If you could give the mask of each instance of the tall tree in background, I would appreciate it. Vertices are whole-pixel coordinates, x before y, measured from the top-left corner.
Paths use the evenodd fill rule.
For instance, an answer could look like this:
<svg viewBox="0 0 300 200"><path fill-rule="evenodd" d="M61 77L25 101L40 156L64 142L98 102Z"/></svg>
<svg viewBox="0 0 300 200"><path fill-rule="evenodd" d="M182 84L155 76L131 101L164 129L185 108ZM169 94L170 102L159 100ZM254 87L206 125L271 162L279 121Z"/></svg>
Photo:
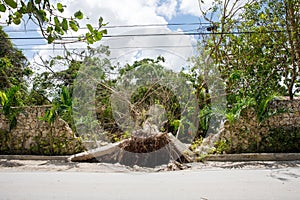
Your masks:
<svg viewBox="0 0 300 200"><path fill-rule="evenodd" d="M2 30L2 27L0 27L0 82L0 90L6 90L12 87L13 86L20 86L23 90L27 90L28 85L27 85L26 81L33 72L32 71L29 67L29 64L26 58L21 51L15 48L12 43L8 38L7 34Z"/></svg>
<svg viewBox="0 0 300 200"><path fill-rule="evenodd" d="M299 14L300 10L299 6L299 2L282 0L277 1L273 0L261 0L245 7L245 11L242 16L248 21L243 23L238 27L242 30L248 30L257 32L260 36L255 40L259 42L256 46L261 48L261 51L265 57L265 61L264 66L270 65L270 69L275 73L273 76L277 76L278 82L282 81L281 85L284 87L284 94L293 99L295 93L299 92L299 43ZM245 29L245 27L254 27L251 29ZM265 77L267 82L270 78Z"/></svg>
<svg viewBox="0 0 300 200"><path fill-rule="evenodd" d="M19 109L11 109L14 107L19 106L23 106L28 96L28 79L33 72L29 67L29 63L21 51L15 48L11 42L8 38L7 34L2 30L2 27L0 27L0 95L1 93L0 101L2 108L0 112L3 112L9 122L9 131L17 124L17 120L16 116L19 114Z"/></svg>
<svg viewBox="0 0 300 200"><path fill-rule="evenodd" d="M228 0L219 1L215 0L212 8L207 11L202 11L206 20L212 23L214 28L206 29L212 33L209 37L204 39L206 49L210 51L210 55L216 65L218 65L222 77L226 84L226 88L228 107L233 108L245 103L254 106L256 110L263 108L259 113L263 113L267 101L274 95L289 95L291 100L299 89L299 17L299 2L292 0L258 0L260 1ZM200 9L203 2L199 0Z"/></svg>
<svg viewBox="0 0 300 200"><path fill-rule="evenodd" d="M76 50L70 51L66 50L64 54L50 58L49 60L45 60L41 58L42 64L39 64L42 69L46 69L47 71L40 74L36 74L33 80L33 89L43 95L49 99L56 98L62 88L65 87L72 93L74 81L80 68L86 65L93 66L97 67L97 70L103 71L105 75L102 80L106 80L106 76L110 73L111 67L109 59L107 57L110 53L107 46L100 46L95 48L89 47L83 51ZM53 67L63 68L63 70L57 71L52 70Z"/></svg>
<svg viewBox="0 0 300 200"><path fill-rule="evenodd" d="M300 22L300 2L296 0L284 0L284 4L283 8L284 8L285 19L285 23L286 29L288 33L289 51L291 66L286 66L287 70L291 72L288 90L290 98L291 99L293 99L293 96L295 92L300 92L299 78L300 76ZM294 92L294 90L293 85L296 84L296 88ZM281 5L279 4L279 6L283 6Z"/></svg>

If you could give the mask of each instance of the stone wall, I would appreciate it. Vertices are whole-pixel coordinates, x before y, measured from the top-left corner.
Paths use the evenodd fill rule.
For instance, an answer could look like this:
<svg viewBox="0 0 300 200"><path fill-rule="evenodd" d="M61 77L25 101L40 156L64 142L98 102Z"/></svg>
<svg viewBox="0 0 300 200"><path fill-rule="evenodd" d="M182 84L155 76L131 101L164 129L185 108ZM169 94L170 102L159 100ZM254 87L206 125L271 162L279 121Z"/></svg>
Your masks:
<svg viewBox="0 0 300 200"><path fill-rule="evenodd" d="M278 152L291 151L300 152L300 99L290 100L286 98L279 98L271 101L268 107L268 113L274 113L271 117L267 118L261 122L258 121L254 110L246 110L242 112L240 119L231 124L227 121L224 126L224 130L221 134L220 139L229 143L229 153L238 152Z"/></svg>
<svg viewBox="0 0 300 200"><path fill-rule="evenodd" d="M269 112L279 111L279 113L259 123L253 110L246 110L242 113L241 118L232 124L226 122L222 132L219 137L219 152L223 151L227 153L256 152L278 152L276 151L300 152L300 99L293 100L281 99L274 99L269 106ZM78 153L85 149L80 139L75 136L71 129L65 121L59 118L54 123L52 126L41 120L45 112L51 106L38 106L34 107L23 107L17 117L17 125L9 132L9 122L1 111L0 107L0 154L20 154L55 155L66 155ZM226 145L223 144L225 140Z"/></svg>
<svg viewBox="0 0 300 200"><path fill-rule="evenodd" d="M58 117L52 126L45 122L40 119L44 116L46 110L52 106L37 106L35 107L23 107L17 109L20 109L19 113L17 117L17 125L9 132L9 123L4 114L0 112L0 154L31 154L54 155L67 155L77 153L82 151L83 149L80 139L76 137L71 129L65 121L59 118Z"/></svg>

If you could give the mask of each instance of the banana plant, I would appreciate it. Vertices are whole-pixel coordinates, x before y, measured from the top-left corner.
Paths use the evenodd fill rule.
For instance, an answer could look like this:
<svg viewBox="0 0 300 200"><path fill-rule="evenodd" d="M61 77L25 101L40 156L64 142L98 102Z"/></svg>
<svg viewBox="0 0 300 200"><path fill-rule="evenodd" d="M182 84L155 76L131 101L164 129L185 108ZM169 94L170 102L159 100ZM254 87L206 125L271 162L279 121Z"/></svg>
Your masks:
<svg viewBox="0 0 300 200"><path fill-rule="evenodd" d="M0 98L2 107L6 104L8 100L6 95L5 92L0 91Z"/></svg>
<svg viewBox="0 0 300 200"><path fill-rule="evenodd" d="M61 92L59 98L53 100L53 101L51 109L48 109L45 114L41 119L41 120L45 121L49 124L52 125L59 115L62 119L63 119L69 124L71 128L73 128L72 111L72 98L69 89L66 87L62 87Z"/></svg>
<svg viewBox="0 0 300 200"><path fill-rule="evenodd" d="M9 130L10 130L16 126L17 122L17 115L19 114L20 110L19 106L21 106L23 105L21 96L20 87L21 86L12 86L12 87L6 90L5 92L1 91L0 92L0 97L2 108L3 113L6 117L9 122Z"/></svg>

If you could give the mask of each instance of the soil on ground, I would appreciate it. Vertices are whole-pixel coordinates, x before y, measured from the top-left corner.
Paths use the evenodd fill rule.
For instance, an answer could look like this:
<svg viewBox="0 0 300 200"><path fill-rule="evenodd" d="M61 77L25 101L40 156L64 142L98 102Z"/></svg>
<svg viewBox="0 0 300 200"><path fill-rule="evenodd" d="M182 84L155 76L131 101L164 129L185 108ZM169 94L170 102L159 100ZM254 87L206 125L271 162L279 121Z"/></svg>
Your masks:
<svg viewBox="0 0 300 200"><path fill-rule="evenodd" d="M225 169L259 169L263 168L268 169L275 169L291 167L300 167L300 161L262 161L240 162L214 162L210 161L201 163L192 163L184 164L173 162L166 165L159 166L154 168L148 168L136 166L130 167L119 164L99 163L83 163L71 162L63 160L53 160L49 161L41 160L16 160L0 159L0 172L20 172L24 171L29 172L44 171L48 172L51 171L56 172L60 171L65 172L91 172L108 173L112 173L149 172L159 172L181 170L192 170L197 171L202 170Z"/></svg>

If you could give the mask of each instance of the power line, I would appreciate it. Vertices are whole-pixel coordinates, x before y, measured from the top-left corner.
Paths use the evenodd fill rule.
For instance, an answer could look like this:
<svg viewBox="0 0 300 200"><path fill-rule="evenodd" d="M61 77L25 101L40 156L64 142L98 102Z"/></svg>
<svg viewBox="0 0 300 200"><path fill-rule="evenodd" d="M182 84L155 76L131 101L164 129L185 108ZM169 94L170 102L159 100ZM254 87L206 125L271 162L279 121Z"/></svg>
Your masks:
<svg viewBox="0 0 300 200"><path fill-rule="evenodd" d="M189 23L176 23L152 24L142 24L124 25L114 25L102 27L105 29L126 28L131 28L148 27L155 27L172 26L193 26L198 25L196 26L203 25L210 25L213 23L207 22L193 22ZM27 32L36 32L40 30L38 29L21 29L17 30L5 30L5 32L10 33ZM78 28L82 30L86 30L89 28L85 27ZM94 28L96 28L95 26Z"/></svg>
<svg viewBox="0 0 300 200"><path fill-rule="evenodd" d="M173 26L196 26L207 25L211 25L214 23L210 22L185 22L183 23L165 23L147 24L141 24L123 25L109 25L102 28L108 29L123 28L129 28L148 27L154 27ZM23 28L25 29L11 30L6 30L4 31L8 33L27 32L35 32L39 31L39 28L33 29L29 29ZM88 30L88 28L86 27L81 27L78 29L84 30ZM245 21L243 21L238 21L235 23L241 23ZM10 26L6 26L4 27L8 27ZM97 28L99 27L95 27L93 28Z"/></svg>
<svg viewBox="0 0 300 200"><path fill-rule="evenodd" d="M179 46L163 45L159 45L157 46L136 46L118 47L112 47L108 48L111 50L128 49L145 49L162 48L185 48L196 47L196 45L185 45ZM58 48L52 47L54 48L20 48L20 50L48 50L61 51L66 49L64 48ZM86 48L68 48L68 50L86 50Z"/></svg>
<svg viewBox="0 0 300 200"><path fill-rule="evenodd" d="M29 46L40 46L49 45L46 43L31 43L29 44L18 44L13 46L16 47L23 47L26 46L24 47ZM1 40L0 43L1 45Z"/></svg>
<svg viewBox="0 0 300 200"><path fill-rule="evenodd" d="M205 35L232 35L251 34L265 34L282 32L286 32L287 31L277 30L272 30L270 31L265 31L261 32L253 31L243 31L223 32L198 32L178 33L164 33L138 34L125 34L107 35L103 35L104 38L117 38L136 37L148 37L167 36L180 36L184 35L188 36ZM5 38L0 38L2 39L21 40L37 40L46 39L43 37L13 37L9 38L7 37ZM80 37L78 36L64 36L66 37L61 37L61 39L77 39Z"/></svg>

